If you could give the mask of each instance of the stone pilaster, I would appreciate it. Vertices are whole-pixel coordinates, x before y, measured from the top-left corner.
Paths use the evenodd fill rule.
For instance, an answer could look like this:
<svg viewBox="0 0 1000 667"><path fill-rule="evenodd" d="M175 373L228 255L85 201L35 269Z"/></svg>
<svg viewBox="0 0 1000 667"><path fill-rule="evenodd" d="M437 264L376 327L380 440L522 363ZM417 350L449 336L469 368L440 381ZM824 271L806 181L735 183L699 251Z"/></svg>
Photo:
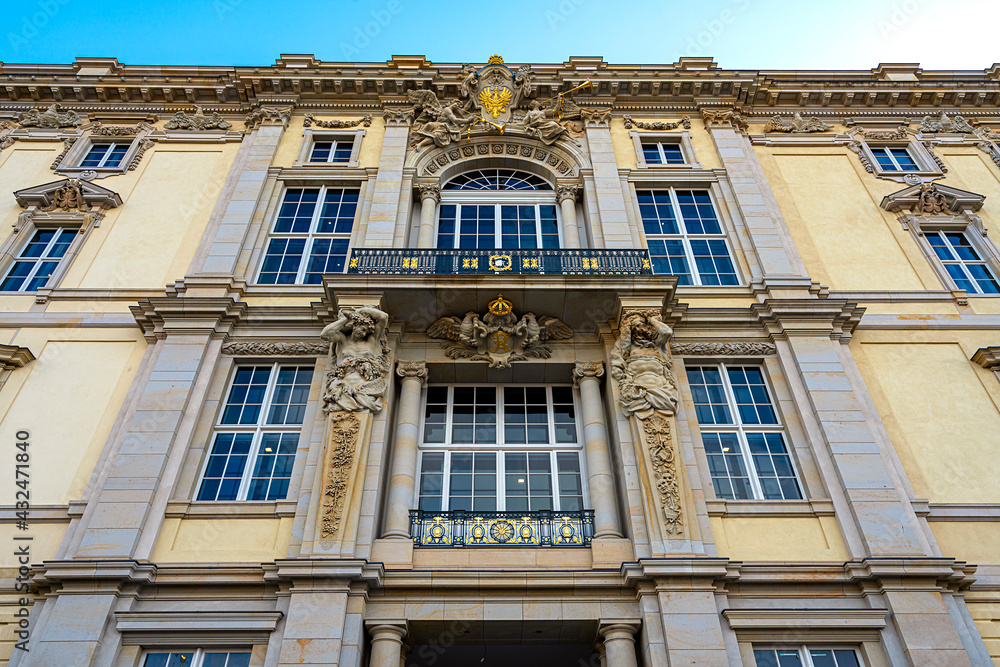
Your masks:
<svg viewBox="0 0 1000 667"><path fill-rule="evenodd" d="M585 128L593 170L593 175L597 205L605 248L614 249L630 249L639 247L638 238L634 236L632 226L629 222L624 195L619 178L618 168L614 153L609 125L592 123Z"/></svg>
<svg viewBox="0 0 1000 667"><path fill-rule="evenodd" d="M409 117L388 111L386 115L386 124L378 172L375 182L372 204L369 213L364 237L358 245L371 248L387 248L393 246L399 212L404 163L409 133Z"/></svg>

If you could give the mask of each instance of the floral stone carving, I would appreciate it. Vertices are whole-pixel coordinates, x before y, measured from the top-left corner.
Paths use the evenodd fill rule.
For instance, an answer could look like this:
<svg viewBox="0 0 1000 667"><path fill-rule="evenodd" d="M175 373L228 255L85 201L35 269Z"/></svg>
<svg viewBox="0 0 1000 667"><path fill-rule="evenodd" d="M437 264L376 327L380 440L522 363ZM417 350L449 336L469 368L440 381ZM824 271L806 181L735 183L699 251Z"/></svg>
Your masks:
<svg viewBox="0 0 1000 667"><path fill-rule="evenodd" d="M933 183L924 183L920 185L920 190L917 202L913 210L916 215L953 215L956 213L951 208L945 195L937 189Z"/></svg>
<svg viewBox="0 0 1000 667"><path fill-rule="evenodd" d="M655 484L658 492L668 534L678 535L683 533L682 512L676 458L671 432L669 420L657 413L643 421L642 427L655 478Z"/></svg>
<svg viewBox="0 0 1000 667"><path fill-rule="evenodd" d="M30 127L54 129L69 127L79 127L82 123L80 117L73 111L62 112L60 105L57 103L52 105L42 112L36 109L32 109L25 113L19 121L19 125L23 128Z"/></svg>
<svg viewBox="0 0 1000 667"><path fill-rule="evenodd" d="M337 413L331 417L321 508L320 531L322 540L335 537L340 527L346 493L354 458L360 426L360 420L356 415L348 413Z"/></svg>
<svg viewBox="0 0 1000 667"><path fill-rule="evenodd" d="M663 322L658 311L629 311L623 319L620 334L611 353L612 377L618 381L620 406L627 416L635 414L641 419L645 419L656 413L674 415L679 396L668 345L672 331L671 327Z"/></svg>
<svg viewBox="0 0 1000 667"><path fill-rule="evenodd" d="M943 110L938 117L929 116L924 116L920 125L917 131L932 133L953 133L974 134L976 130L960 115L956 115L951 119Z"/></svg>
<svg viewBox="0 0 1000 667"><path fill-rule="evenodd" d="M234 341L223 344L222 353L233 355L255 355L264 356L287 355L309 355L326 354L329 350L329 344L318 342L279 342L257 341Z"/></svg>
<svg viewBox="0 0 1000 667"><path fill-rule="evenodd" d="M804 118L800 112L795 112L790 120L777 115L773 116L768 122L764 128L764 133L771 132L806 133L817 132L824 132L830 130L832 126L823 122L817 117Z"/></svg>
<svg viewBox="0 0 1000 667"><path fill-rule="evenodd" d="M467 358L474 361L488 361L491 368L508 368L513 361L521 361L531 358L551 358L551 349L542 343L549 340L569 339L573 334L572 329L560 320L549 316L536 316L532 313L526 313L518 320L513 312L511 303L500 296L488 304L488 312L481 318L473 311L468 312L463 319L455 316L441 318L429 327L427 333L429 337L454 341L443 343L447 355L452 358Z"/></svg>
<svg viewBox="0 0 1000 667"><path fill-rule="evenodd" d="M232 124L224 120L219 112L204 113L203 108L199 105L195 105L195 114L189 115L183 110L176 113L171 120L164 125L165 129L198 130L227 130L231 128Z"/></svg>
<svg viewBox="0 0 1000 667"><path fill-rule="evenodd" d="M383 408L383 396L388 383L387 376L390 369L388 340L386 333L389 315L375 308L363 307L354 310L342 309L337 320L324 328L321 334L322 339L331 341L331 355L335 360L327 374L323 398L324 412L340 411L377 413Z"/></svg>

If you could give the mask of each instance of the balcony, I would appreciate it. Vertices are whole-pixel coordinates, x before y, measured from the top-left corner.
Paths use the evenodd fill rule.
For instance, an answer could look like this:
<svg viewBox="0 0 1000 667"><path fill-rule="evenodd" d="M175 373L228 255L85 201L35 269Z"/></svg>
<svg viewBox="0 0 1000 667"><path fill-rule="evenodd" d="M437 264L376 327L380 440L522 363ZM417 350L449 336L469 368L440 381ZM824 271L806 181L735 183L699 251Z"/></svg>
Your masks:
<svg viewBox="0 0 1000 667"><path fill-rule="evenodd" d="M513 547L582 547L589 546L593 537L593 510L568 511L500 512L441 511L410 510L411 536L416 547L455 547L478 546Z"/></svg>
<svg viewBox="0 0 1000 667"><path fill-rule="evenodd" d="M651 264L646 250L602 250L481 249L451 250L425 249L383 249L355 248L348 265L348 273L366 275L572 275L652 275Z"/></svg>

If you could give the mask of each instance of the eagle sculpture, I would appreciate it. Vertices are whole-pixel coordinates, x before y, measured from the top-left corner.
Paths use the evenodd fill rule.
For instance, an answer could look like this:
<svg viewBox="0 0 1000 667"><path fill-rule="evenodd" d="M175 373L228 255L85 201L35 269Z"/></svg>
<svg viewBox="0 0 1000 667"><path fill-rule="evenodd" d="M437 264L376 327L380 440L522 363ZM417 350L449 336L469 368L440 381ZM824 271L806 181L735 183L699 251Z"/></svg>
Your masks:
<svg viewBox="0 0 1000 667"><path fill-rule="evenodd" d="M479 100L483 105L486 112L490 114L495 119L506 110L507 105L511 102L513 93L509 88L496 86L492 88L484 88L480 93Z"/></svg>

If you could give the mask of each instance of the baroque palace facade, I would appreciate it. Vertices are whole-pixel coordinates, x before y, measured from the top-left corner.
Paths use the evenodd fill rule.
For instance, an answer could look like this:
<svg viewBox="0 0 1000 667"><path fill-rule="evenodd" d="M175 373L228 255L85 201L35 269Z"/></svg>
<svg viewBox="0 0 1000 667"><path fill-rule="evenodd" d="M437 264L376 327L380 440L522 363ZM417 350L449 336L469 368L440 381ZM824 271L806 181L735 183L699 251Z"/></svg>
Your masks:
<svg viewBox="0 0 1000 667"><path fill-rule="evenodd" d="M0 415L4 572L0 663L13 666L215 667L523 665L837 667L1000 665L1000 251L1000 71L929 71L901 63L863 71L734 71L697 57L669 65L615 65L588 56L542 65L437 64L415 55L380 63L327 63L295 54L266 67L147 67L89 58L66 65L0 65L0 214L6 222L0 264Z"/></svg>

